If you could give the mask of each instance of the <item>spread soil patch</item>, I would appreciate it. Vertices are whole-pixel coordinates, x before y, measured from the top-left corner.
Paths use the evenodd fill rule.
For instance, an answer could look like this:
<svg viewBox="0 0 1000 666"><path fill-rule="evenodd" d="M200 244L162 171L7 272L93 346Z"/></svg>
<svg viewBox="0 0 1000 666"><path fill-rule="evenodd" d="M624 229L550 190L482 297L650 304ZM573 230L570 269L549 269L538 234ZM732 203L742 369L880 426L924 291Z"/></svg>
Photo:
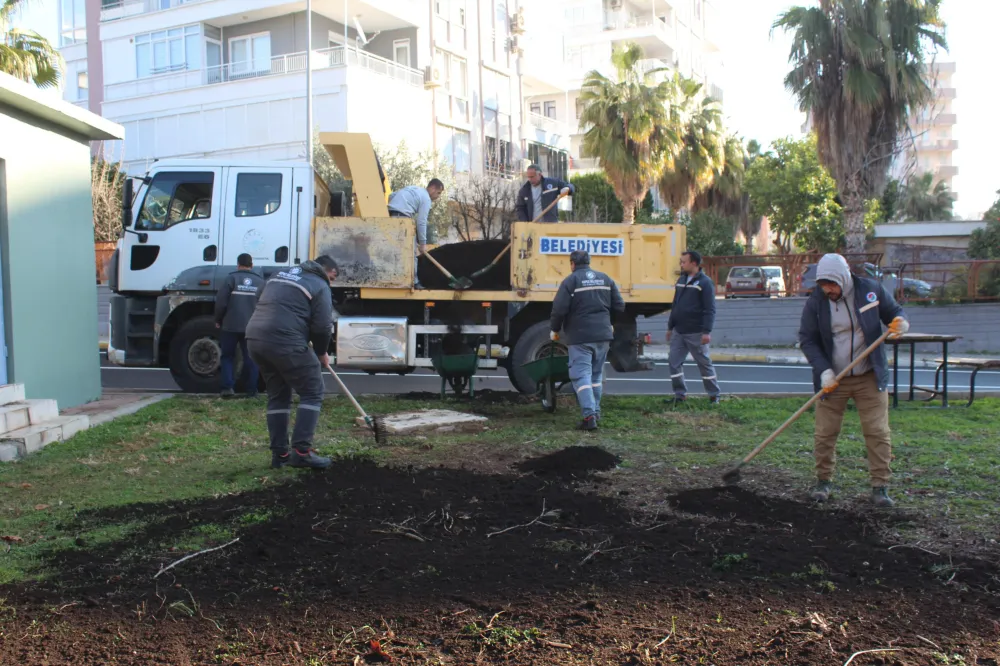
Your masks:
<svg viewBox="0 0 1000 666"><path fill-rule="evenodd" d="M508 240L482 240L446 244L431 250L430 254L456 278L467 277L488 265L508 244ZM488 272L474 279L471 289L478 290L499 290L506 291L510 289L510 251ZM451 289L448 278L435 266L422 256L418 262L418 274L421 284L428 289Z"/></svg>
<svg viewBox="0 0 1000 666"><path fill-rule="evenodd" d="M576 478L585 477L594 472L611 470L621 462L620 458L599 447L589 446L572 446L547 455L526 460L517 466L519 470L542 476L551 475L566 478Z"/></svg>

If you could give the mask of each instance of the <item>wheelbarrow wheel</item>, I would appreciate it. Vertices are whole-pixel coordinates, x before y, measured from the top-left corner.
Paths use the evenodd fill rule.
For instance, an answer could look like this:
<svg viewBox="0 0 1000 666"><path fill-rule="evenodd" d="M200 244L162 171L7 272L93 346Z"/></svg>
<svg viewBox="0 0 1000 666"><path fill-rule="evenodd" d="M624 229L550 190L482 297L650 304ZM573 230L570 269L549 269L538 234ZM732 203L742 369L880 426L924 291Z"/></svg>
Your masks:
<svg viewBox="0 0 1000 666"><path fill-rule="evenodd" d="M552 379L546 379L543 383L541 389L541 400L543 408L547 413L554 413L557 407L556 388Z"/></svg>

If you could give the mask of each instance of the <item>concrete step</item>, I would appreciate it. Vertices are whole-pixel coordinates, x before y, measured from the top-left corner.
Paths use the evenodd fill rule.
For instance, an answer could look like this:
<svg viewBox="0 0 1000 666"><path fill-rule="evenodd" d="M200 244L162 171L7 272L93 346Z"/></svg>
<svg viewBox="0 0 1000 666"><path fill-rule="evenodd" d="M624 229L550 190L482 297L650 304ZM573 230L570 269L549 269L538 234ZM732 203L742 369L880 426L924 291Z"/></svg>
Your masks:
<svg viewBox="0 0 1000 666"><path fill-rule="evenodd" d="M23 384L9 384L7 385L0 385L0 405L4 405L25 400L25 389Z"/></svg>
<svg viewBox="0 0 1000 666"><path fill-rule="evenodd" d="M0 407L0 435L32 425L39 425L58 417L59 413L57 401L49 399L35 399L12 403Z"/></svg>
<svg viewBox="0 0 1000 666"><path fill-rule="evenodd" d="M36 425L32 425L0 435L0 462L6 462L19 459L37 451L54 442L63 441L84 430L89 427L89 417L81 415L61 416Z"/></svg>

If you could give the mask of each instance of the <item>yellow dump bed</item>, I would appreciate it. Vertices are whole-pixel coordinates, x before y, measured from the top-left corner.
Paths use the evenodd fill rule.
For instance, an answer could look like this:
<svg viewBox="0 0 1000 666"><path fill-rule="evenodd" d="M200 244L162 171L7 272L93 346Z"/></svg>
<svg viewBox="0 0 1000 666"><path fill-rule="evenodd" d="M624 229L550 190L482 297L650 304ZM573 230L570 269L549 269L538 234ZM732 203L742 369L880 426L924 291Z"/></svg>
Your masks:
<svg viewBox="0 0 1000 666"><path fill-rule="evenodd" d="M334 218L315 218L311 238L311 256L330 254L343 268L335 286L360 289L363 299L467 300L472 301L552 301L560 283L570 273L569 254L576 249L585 249L591 254L591 266L613 277L628 303L672 303L680 253L686 244L686 228L682 225L634 225L567 223L556 224L517 222L512 225L509 290L413 290L415 228L413 221L403 218Z"/></svg>

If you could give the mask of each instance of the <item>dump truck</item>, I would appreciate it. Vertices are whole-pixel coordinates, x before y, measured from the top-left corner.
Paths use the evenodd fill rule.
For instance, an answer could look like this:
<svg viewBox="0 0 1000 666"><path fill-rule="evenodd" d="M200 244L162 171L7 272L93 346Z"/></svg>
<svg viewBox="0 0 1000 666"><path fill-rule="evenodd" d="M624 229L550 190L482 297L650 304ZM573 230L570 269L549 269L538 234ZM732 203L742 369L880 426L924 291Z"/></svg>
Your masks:
<svg viewBox="0 0 1000 666"><path fill-rule="evenodd" d="M212 315L216 292L243 252L252 255L256 270L265 277L325 253L336 259L341 269L331 288L339 317L329 352L337 367L404 375L420 368L432 368L441 338L451 331L476 342L480 369L505 368L516 390L528 394L537 389L521 366L552 351L548 321L559 283L570 273L569 254L577 248L590 251L592 266L615 279L626 303L625 313L616 316L609 361L619 373L647 370L636 320L669 310L687 231L682 225L636 225L514 222L508 239L445 244L430 251L440 264L457 276L466 276L490 263L510 243L502 260L468 289L454 290L436 267L422 256L415 262L415 222L388 214L389 182L366 133L321 133L319 139L345 178L353 183L350 202L341 192L331 192L307 162L242 162L225 159L175 159L155 161L143 178L125 181L122 212L123 231L109 265L110 306L108 360L119 366L168 368L177 384L186 392L218 391L221 352ZM415 271L424 289L414 289Z"/></svg>

